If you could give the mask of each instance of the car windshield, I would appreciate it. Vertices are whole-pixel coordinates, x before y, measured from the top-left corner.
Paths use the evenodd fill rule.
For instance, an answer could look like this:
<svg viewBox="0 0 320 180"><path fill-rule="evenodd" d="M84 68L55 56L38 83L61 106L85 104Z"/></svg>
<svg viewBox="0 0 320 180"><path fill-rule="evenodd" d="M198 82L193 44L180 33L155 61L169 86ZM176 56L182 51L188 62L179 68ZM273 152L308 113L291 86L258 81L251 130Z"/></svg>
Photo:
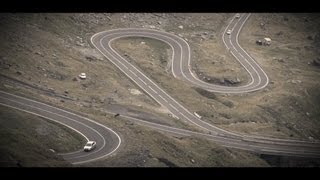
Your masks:
<svg viewBox="0 0 320 180"><path fill-rule="evenodd" d="M87 142L86 146L92 146L93 142Z"/></svg>

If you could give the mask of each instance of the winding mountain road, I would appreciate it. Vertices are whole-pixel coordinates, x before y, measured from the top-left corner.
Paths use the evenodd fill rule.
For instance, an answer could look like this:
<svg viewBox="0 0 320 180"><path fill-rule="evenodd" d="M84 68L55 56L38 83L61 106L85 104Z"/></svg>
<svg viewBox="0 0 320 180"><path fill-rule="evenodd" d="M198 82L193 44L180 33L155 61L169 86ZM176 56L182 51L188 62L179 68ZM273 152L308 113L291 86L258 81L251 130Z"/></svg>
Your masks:
<svg viewBox="0 0 320 180"><path fill-rule="evenodd" d="M167 44L171 47L172 51L171 69L174 77L191 83L202 88L215 92L228 93L245 93L259 90L267 86L269 80L267 75L254 59L239 45L238 38L240 31L250 14L242 14L239 18L233 17L223 34L222 38L226 47L239 63L244 67L251 77L251 81L247 85L236 87L220 86L206 83L200 80L192 73L190 65L190 48L187 42L179 36L158 30L150 29L132 28L116 29L100 32L91 37L91 41L94 46L110 61L138 86L146 92L151 97L161 105L169 110L174 116L191 124L208 134L225 138L229 141L235 140L241 142L237 144L246 145L253 143L260 146L247 146L246 149L250 149L257 151L271 152L276 153L278 145L284 145L286 150L278 149L279 152L286 151L291 155L290 149L298 147L304 147L298 154L308 153L308 147L311 153L318 154L320 147L319 143L295 140L288 140L284 139L249 136L242 135L227 131L217 127L202 120L195 115L173 98L154 82L149 78L137 67L132 64L124 57L119 54L112 46L112 42L118 39L126 37L142 37L155 39L163 42ZM227 36L225 32L230 28L233 32ZM234 148L240 148L240 145L233 145ZM269 149L274 146L274 150Z"/></svg>
<svg viewBox="0 0 320 180"><path fill-rule="evenodd" d="M19 96L15 95L2 91L0 91L0 105L12 108L28 113L45 118L52 121L59 123L73 130L83 136L87 140L95 140L97 144L96 148L90 152L84 152L82 149L78 151L74 152L60 154L63 158L67 160L73 164L80 164L97 160L105 157L111 154L117 150L120 146L121 142L121 138L116 132L109 128L97 122L90 119L68 111L46 104L33 100Z"/></svg>
<svg viewBox="0 0 320 180"><path fill-rule="evenodd" d="M162 106L167 108L173 115L182 121L190 123L199 130L198 132L172 127L162 125L127 116L121 115L124 118L145 126L159 130L164 132L186 136L196 136L208 139L227 147L242 149L264 154L283 155L320 158L320 143L295 140L249 136L233 133L217 127L202 120L196 116L185 107L179 103L148 77L137 67L136 67L112 48L112 42L120 38L127 37L146 37L162 41L169 45L172 49L172 59L171 63L172 73L174 77L180 80L185 81L212 92L227 93L245 93L259 90L267 86L269 81L268 76L253 58L239 45L238 38L240 31L251 14L242 14L239 18L233 17L223 34L222 39L226 47L235 58L245 69L251 77L251 81L246 85L234 87L222 86L207 83L202 81L194 75L191 69L190 48L187 42L183 39L173 34L152 29L131 28L111 30L100 32L92 36L91 42L101 53L138 86ZM94 151L87 153L81 150L69 153L61 154L64 158L74 164L79 164L98 160L110 155L117 151L121 144L121 138L115 131L95 121L63 109L51 106L37 101L0 91L0 105L6 106L49 119L64 125L72 129L83 136L87 140L93 140L97 141L97 147ZM228 29L233 30L230 35L225 34Z"/></svg>

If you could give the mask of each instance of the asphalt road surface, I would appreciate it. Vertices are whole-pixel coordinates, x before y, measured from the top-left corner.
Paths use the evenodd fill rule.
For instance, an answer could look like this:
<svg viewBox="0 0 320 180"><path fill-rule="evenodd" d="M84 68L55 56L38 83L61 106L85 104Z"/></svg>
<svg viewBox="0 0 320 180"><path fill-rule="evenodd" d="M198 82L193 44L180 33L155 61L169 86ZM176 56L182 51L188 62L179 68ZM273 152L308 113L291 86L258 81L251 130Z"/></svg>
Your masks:
<svg viewBox="0 0 320 180"><path fill-rule="evenodd" d="M238 38L240 31L250 14L241 14L240 18L233 17L231 21L228 25L224 33L222 38L226 47L247 71L250 74L251 80L247 85L236 87L219 86L206 83L195 77L191 71L190 62L190 48L187 42L178 36L162 31L151 29L132 28L116 29L101 32L94 35L91 39L92 44L109 60L151 97L161 105L166 108L176 117L184 122L188 122L199 128L202 132L221 137L226 138L230 141L235 140L241 141L238 144L248 145L248 143L255 143L261 144L261 147L246 146L246 149L251 149L255 151L263 151L267 153L273 151L272 153L277 153L276 150L271 150L270 147L278 147L281 145L287 145L286 150L282 149L277 149L282 153L287 151L288 155L293 153L288 151L294 147L303 147L300 154L307 153L308 149L313 153L317 153L320 149L319 143L294 140L250 136L246 136L227 131L212 125L202 120L188 110L173 98L154 82L143 73L142 70L132 64L124 57L119 54L112 46L112 42L120 38L129 37L145 37L155 39L167 43L173 50L171 67L173 76L179 79L187 81L205 89L216 92L231 93L245 93L259 90L267 86L269 80L266 74L262 69L246 51L239 45ZM226 31L229 29L233 30L231 34L227 36ZM230 147L236 147L235 145Z"/></svg>
<svg viewBox="0 0 320 180"><path fill-rule="evenodd" d="M63 158L67 160L73 164L79 164L89 162L103 158L111 154L116 151L119 147L121 143L121 139L119 135L111 129L97 122L87 118L74 113L33 100L4 92L0 90L0 105L13 108L19 110L36 115L61 124L70 128L83 136L87 141L92 140L97 142L96 148L92 151L88 152L84 152L83 149L79 150L79 151L62 154Z"/></svg>
<svg viewBox="0 0 320 180"><path fill-rule="evenodd" d="M119 116L148 127L173 134L185 136L197 136L211 140L226 147L242 149L264 154L283 155L320 158L320 143L286 139L281 139L242 135L227 131L203 121L174 99L140 70L113 49L111 44L114 40L125 37L146 37L156 39L167 43L173 50L171 67L173 76L178 79L189 82L204 89L215 92L224 93L245 93L259 90L267 86L269 81L267 75L254 59L238 44L238 36L242 27L251 14L241 14L240 18L233 17L223 34L222 39L226 47L239 63L244 67L251 77L251 81L247 84L243 86L234 87L220 86L204 82L198 79L193 73L190 66L190 48L187 42L183 39L173 34L152 29L139 29L135 28L117 29L105 31L95 34L91 39L92 44L110 61L139 87L162 106L167 108L174 116L182 121L192 124L200 130L198 132L186 130L154 123L131 117L121 115ZM69 153L61 154L64 158L74 164L79 164L98 160L110 155L117 151L121 143L121 139L119 135L111 129L95 121L69 111L40 102L1 91L0 92L0 105L6 106L49 119L68 127L80 134L87 140L93 140L97 142L97 148L90 152L83 152L82 149L78 151ZM233 30L230 35L225 34L228 29Z"/></svg>

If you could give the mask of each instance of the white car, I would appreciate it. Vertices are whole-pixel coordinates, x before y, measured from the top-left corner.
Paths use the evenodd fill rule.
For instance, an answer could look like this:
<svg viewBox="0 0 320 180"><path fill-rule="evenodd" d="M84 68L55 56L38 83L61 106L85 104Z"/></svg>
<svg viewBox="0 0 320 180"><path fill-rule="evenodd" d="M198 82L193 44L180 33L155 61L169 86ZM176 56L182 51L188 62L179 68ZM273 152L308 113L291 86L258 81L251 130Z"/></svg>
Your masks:
<svg viewBox="0 0 320 180"><path fill-rule="evenodd" d="M232 31L230 29L225 33L229 35L230 35Z"/></svg>
<svg viewBox="0 0 320 180"><path fill-rule="evenodd" d="M82 79L86 79L86 74L84 73L82 73L78 76Z"/></svg>
<svg viewBox="0 0 320 180"><path fill-rule="evenodd" d="M237 13L235 17L238 18L240 18L240 14Z"/></svg>
<svg viewBox="0 0 320 180"><path fill-rule="evenodd" d="M84 151L89 151L93 150L96 146L96 142L94 141L88 141L84 147Z"/></svg>

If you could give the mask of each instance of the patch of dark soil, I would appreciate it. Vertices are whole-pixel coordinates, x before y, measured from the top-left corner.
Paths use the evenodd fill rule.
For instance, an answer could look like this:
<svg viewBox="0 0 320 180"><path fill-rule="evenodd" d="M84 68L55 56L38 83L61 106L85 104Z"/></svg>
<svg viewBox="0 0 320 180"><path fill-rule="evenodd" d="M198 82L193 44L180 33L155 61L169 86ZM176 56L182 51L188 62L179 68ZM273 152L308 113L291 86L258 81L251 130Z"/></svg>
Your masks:
<svg viewBox="0 0 320 180"><path fill-rule="evenodd" d="M201 95L207 98L216 100L217 101L230 108L233 108L234 107L234 103L232 101L226 100L221 99L223 98L218 98L215 93L199 88L195 87L193 88Z"/></svg>
<svg viewBox="0 0 320 180"><path fill-rule="evenodd" d="M221 103L230 108L233 108L234 107L234 103L230 101L224 100L225 101L220 100Z"/></svg>
<svg viewBox="0 0 320 180"><path fill-rule="evenodd" d="M271 166L276 167L319 167L320 165L320 158L312 158L294 157L284 156L266 155L260 155L261 158L268 162Z"/></svg>
<svg viewBox="0 0 320 180"><path fill-rule="evenodd" d="M208 91L200 88L195 87L194 89L201 95L210 99L214 99L217 100L217 95L216 97L215 93L211 92Z"/></svg>
<svg viewBox="0 0 320 180"><path fill-rule="evenodd" d="M163 163L169 167L178 167L178 166L167 159L163 158L158 158L159 161Z"/></svg>
<svg viewBox="0 0 320 180"><path fill-rule="evenodd" d="M54 97L57 97L69 100L73 100L73 98L68 97L61 95L58 94L54 92L54 90L48 88L44 88L37 85L33 85L25 82L23 82L17 79L6 76L7 75L0 74L0 82L3 83L5 82L12 85L15 85L30 89L32 89L36 90L41 93L44 94Z"/></svg>
<svg viewBox="0 0 320 180"><path fill-rule="evenodd" d="M223 113L219 113L219 115L227 119L231 119L233 117L229 114Z"/></svg>
<svg viewBox="0 0 320 180"><path fill-rule="evenodd" d="M240 85L242 81L237 77L230 77L218 78L210 76L204 73L205 72L200 72L199 69L198 71L196 66L195 68L198 78L208 83L221 85L226 86L236 86Z"/></svg>

